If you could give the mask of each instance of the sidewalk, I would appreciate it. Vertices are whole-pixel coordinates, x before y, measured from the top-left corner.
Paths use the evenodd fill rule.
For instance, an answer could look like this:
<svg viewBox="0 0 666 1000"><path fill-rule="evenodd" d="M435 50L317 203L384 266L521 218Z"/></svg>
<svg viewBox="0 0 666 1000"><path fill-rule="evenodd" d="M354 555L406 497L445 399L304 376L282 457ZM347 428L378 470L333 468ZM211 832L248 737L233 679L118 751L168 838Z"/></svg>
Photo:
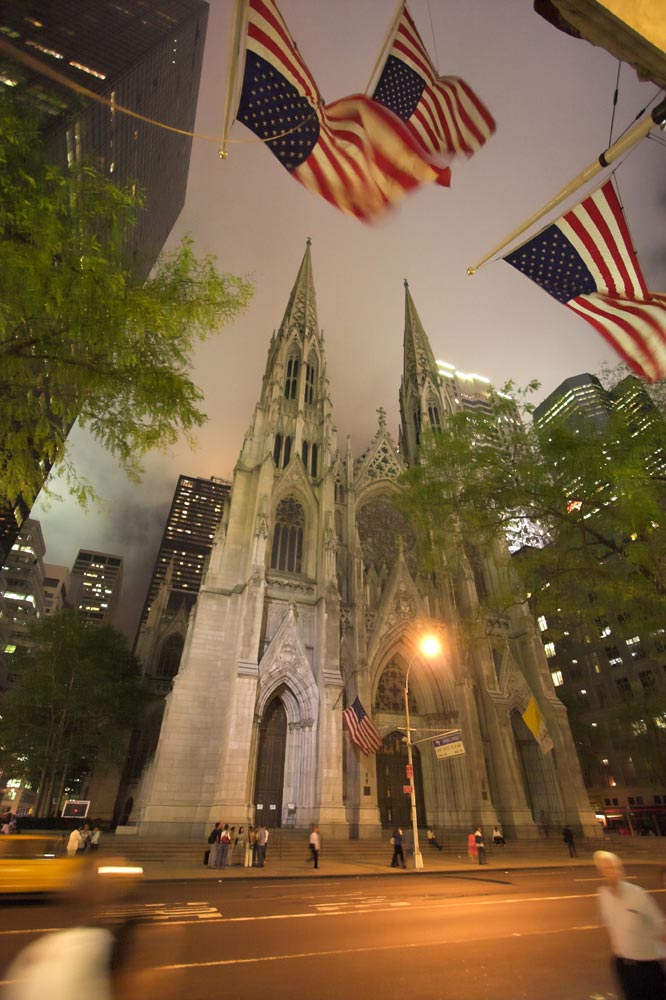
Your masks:
<svg viewBox="0 0 666 1000"><path fill-rule="evenodd" d="M349 842L347 857L341 856L339 841L327 859L325 844L320 855L319 869L315 872L307 856L307 846L304 842L300 856L281 857L277 849L268 851L265 868L246 868L236 865L220 869L210 869L203 866L203 845L200 852L201 864L189 857L181 862L172 858L160 861L153 858L133 859L144 867L144 878L153 881L171 881L208 880L212 881L320 878L327 877L365 877L384 876L399 878L409 875L428 874L478 875L532 869L582 867L591 865L594 851L601 848L615 851L625 863L655 865L666 870L666 838L641 838L639 843L624 843L625 838L620 838L619 842L580 844L577 848L578 857L570 858L565 844L554 840L552 844L509 843L505 848L497 848L488 852L488 863L482 866L463 855L458 856L430 848L423 852L424 869L416 872L412 862L406 870L390 868L391 852L388 845L378 841L376 855L372 860L367 858L367 845L362 853L355 850L355 842Z"/></svg>

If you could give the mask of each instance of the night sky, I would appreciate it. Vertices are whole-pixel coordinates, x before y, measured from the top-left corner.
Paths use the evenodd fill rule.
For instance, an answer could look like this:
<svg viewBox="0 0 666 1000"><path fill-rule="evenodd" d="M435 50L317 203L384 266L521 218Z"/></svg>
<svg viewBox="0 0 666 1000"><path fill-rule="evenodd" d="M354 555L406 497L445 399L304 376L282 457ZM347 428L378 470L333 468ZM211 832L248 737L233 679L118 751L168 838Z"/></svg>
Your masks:
<svg viewBox="0 0 666 1000"><path fill-rule="evenodd" d="M142 484L133 486L87 436L75 430L70 438L77 465L102 497L100 507L83 513L70 500L34 508L45 534L48 562L71 565L80 546L113 553L126 559L122 627L133 635L178 474L230 477L258 398L271 332L279 326L307 241L311 237L319 323L324 333L338 443L344 448L349 434L355 454L360 455L376 431L378 406L386 409L388 426L397 442L399 381L401 375L405 277L436 356L463 371L483 374L498 386L511 379L521 386L536 378L543 384L535 403L567 377L617 361L598 333L504 262L491 262L470 279L465 270L608 147L618 63L608 52L561 33L533 12L531 0L410 1L409 9L441 75L461 75L488 106L497 121L497 132L474 158L453 163L451 189L429 186L408 197L378 224L369 227L347 217L299 186L244 126L235 123L227 161L219 160L216 142L194 139L186 204L168 245L191 234L199 251L217 254L220 269L249 276L257 289L247 314L199 347L194 362L194 379L204 391L209 422L200 433L196 452L182 445L169 455L150 455ZM396 6L393 0L280 0L280 10L327 102L365 90ZM617 170L619 191L649 290L666 293L666 245L663 238L666 201L666 149L656 141L644 140ZM213 136L221 133L233 0L212 0L196 130ZM634 69L622 65L612 140L659 94L656 85L638 82Z"/></svg>

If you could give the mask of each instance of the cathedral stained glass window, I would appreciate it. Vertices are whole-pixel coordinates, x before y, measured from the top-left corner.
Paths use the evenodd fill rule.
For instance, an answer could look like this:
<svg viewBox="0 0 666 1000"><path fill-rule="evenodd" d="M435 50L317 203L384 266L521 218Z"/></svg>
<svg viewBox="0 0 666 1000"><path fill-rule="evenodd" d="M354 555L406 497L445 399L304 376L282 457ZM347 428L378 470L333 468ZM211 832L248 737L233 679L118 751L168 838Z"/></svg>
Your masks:
<svg viewBox="0 0 666 1000"><path fill-rule="evenodd" d="M304 511L300 504L292 497L287 497L278 504L275 515L275 522L271 555L271 568L290 573L301 573L302 568L303 539L305 523Z"/></svg>

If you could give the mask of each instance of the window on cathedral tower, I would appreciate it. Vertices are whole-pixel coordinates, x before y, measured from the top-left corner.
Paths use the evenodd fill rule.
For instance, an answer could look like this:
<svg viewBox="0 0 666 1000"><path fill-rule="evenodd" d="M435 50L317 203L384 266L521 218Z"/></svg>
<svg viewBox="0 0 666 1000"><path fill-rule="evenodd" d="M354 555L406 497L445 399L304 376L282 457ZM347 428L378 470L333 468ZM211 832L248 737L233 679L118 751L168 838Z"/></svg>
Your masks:
<svg viewBox="0 0 666 1000"><path fill-rule="evenodd" d="M178 671L181 657L184 645L184 641L182 636L175 634L167 638L162 646L156 670L156 676L160 678L170 679L174 677Z"/></svg>
<svg viewBox="0 0 666 1000"><path fill-rule="evenodd" d="M318 455L318 448L317 444L313 444L311 454L311 473L312 477L316 477L317 473Z"/></svg>
<svg viewBox="0 0 666 1000"><path fill-rule="evenodd" d="M317 376L317 364L315 355L311 353L305 368L305 404L313 404L315 400L315 388Z"/></svg>
<svg viewBox="0 0 666 1000"><path fill-rule="evenodd" d="M303 441L302 446L302 458L303 464L306 470L308 469L309 451L309 445L307 441Z"/></svg>
<svg viewBox="0 0 666 1000"><path fill-rule="evenodd" d="M279 468L282 448L282 436L278 433L275 438L273 457L275 465Z"/></svg>
<svg viewBox="0 0 666 1000"><path fill-rule="evenodd" d="M305 520L303 508L293 497L287 497L279 503L276 510L271 559L271 568L290 573L301 573L302 566L303 539Z"/></svg>
<svg viewBox="0 0 666 1000"><path fill-rule="evenodd" d="M283 465L284 469L288 464L290 460L291 456L292 438L289 436L285 438L284 444Z"/></svg>
<svg viewBox="0 0 666 1000"><path fill-rule="evenodd" d="M432 430L436 431L441 430L441 424L438 406L433 402L428 403L428 413L430 426Z"/></svg>
<svg viewBox="0 0 666 1000"><path fill-rule="evenodd" d="M299 361L296 356L291 356L287 362L285 386L285 398L292 400L297 399L297 389L298 381Z"/></svg>
<svg viewBox="0 0 666 1000"><path fill-rule="evenodd" d="M414 421L415 433L416 444L419 445L420 443L421 421L421 414L418 408L414 410L413 417Z"/></svg>

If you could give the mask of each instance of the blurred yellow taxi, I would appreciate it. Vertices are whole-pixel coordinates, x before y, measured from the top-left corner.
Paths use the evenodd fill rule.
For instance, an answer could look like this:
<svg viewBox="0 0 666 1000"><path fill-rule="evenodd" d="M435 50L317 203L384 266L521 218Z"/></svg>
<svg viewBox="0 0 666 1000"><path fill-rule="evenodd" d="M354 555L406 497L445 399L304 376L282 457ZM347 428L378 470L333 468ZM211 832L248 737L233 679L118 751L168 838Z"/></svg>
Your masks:
<svg viewBox="0 0 666 1000"><path fill-rule="evenodd" d="M0 895L47 894L62 892L69 888L73 878L79 870L80 859L66 857L64 840L57 835L11 835L0 835Z"/></svg>

